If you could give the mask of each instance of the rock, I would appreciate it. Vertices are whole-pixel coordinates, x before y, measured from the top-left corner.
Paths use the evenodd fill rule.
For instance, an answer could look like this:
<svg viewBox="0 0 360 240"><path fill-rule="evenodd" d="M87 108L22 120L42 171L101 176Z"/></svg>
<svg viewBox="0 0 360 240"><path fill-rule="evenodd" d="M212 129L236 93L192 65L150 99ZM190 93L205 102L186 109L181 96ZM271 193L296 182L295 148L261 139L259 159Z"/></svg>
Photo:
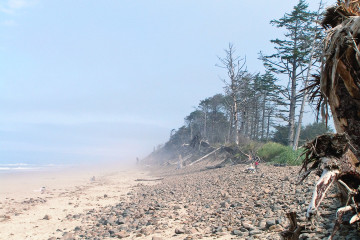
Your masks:
<svg viewBox="0 0 360 240"><path fill-rule="evenodd" d="M186 232L182 229L180 229L176 228L175 231L176 234L183 234Z"/></svg>
<svg viewBox="0 0 360 240"><path fill-rule="evenodd" d="M75 240L74 235L72 233L66 232L65 232L62 237L61 240Z"/></svg>
<svg viewBox="0 0 360 240"><path fill-rule="evenodd" d="M125 231L124 232L123 230L119 232L114 234L114 236L120 239L125 238L131 235Z"/></svg>
<svg viewBox="0 0 360 240"><path fill-rule="evenodd" d="M263 165L260 170L265 173L262 179L259 174L251 175L242 173L243 165L235 165L230 168L225 167L220 169L203 171L183 168L181 174L167 174L166 180L156 185L137 185L134 191L116 205L100 207L90 210L83 214L78 214L76 219L81 220L81 227L73 229L72 233L79 239L95 239L122 238L147 239L160 240L164 231L174 229L178 239L221 239L228 238L230 233L233 234L232 238L241 239L279 239L279 231L289 224L285 214L292 209L299 212L299 224L304 224L305 218L301 211L306 211L308 203L312 193L313 182L297 186L292 186L296 174L298 170L296 166L292 169L284 168L280 170L270 166ZM320 220L317 231L313 234L311 239L321 239L330 234L333 220ZM336 215L335 199L325 197L324 204L329 209L324 209L325 214L334 213L325 217ZM355 240L349 229L341 228L340 232L346 231L346 235L338 236L352 236ZM74 221L76 215L69 214L66 220ZM282 180L289 175L289 181ZM298 195L295 195L295 190L299 188ZM4 218L0 216L0 222Z"/></svg>
<svg viewBox="0 0 360 240"><path fill-rule="evenodd" d="M239 230L233 230L233 232L231 232L235 235L240 236L242 235L242 232Z"/></svg>
<svg viewBox="0 0 360 240"><path fill-rule="evenodd" d="M269 230L275 232L279 232L283 231L283 227L281 225L277 224L275 225L271 225L273 226L269 227Z"/></svg>
<svg viewBox="0 0 360 240"><path fill-rule="evenodd" d="M42 218L45 220L50 220L51 218L51 216L47 215L46 215Z"/></svg>
<svg viewBox="0 0 360 240"><path fill-rule="evenodd" d="M184 232L187 234L195 234L199 232L194 228L192 228L187 230Z"/></svg>
<svg viewBox="0 0 360 240"><path fill-rule="evenodd" d="M311 233L305 233L301 234L301 239L314 239L315 234ZM328 239L327 237L326 239Z"/></svg>
<svg viewBox="0 0 360 240"><path fill-rule="evenodd" d="M152 240L163 240L163 238L155 236L154 237L153 235Z"/></svg>
<svg viewBox="0 0 360 240"><path fill-rule="evenodd" d="M255 229L251 231L250 230L249 235L253 236L251 235L257 235L262 233L262 231L258 229Z"/></svg>
<svg viewBox="0 0 360 240"><path fill-rule="evenodd" d="M276 224L275 220L267 220L266 223L266 227L268 228Z"/></svg>
<svg viewBox="0 0 360 240"><path fill-rule="evenodd" d="M258 229L265 230L267 227L267 225L265 221L260 221L258 227L260 228Z"/></svg>
<svg viewBox="0 0 360 240"><path fill-rule="evenodd" d="M243 227L249 230L251 227L252 229L251 223L249 222L243 221L242 224Z"/></svg>
<svg viewBox="0 0 360 240"><path fill-rule="evenodd" d="M231 205L227 202L221 202L220 204L221 208L229 208L230 206Z"/></svg>
<svg viewBox="0 0 360 240"><path fill-rule="evenodd" d="M114 222L118 225L121 225L125 223L124 220L125 219L120 218L118 219Z"/></svg>
<svg viewBox="0 0 360 240"><path fill-rule="evenodd" d="M142 228L140 232L146 236L147 236L153 233L153 230L150 228Z"/></svg>

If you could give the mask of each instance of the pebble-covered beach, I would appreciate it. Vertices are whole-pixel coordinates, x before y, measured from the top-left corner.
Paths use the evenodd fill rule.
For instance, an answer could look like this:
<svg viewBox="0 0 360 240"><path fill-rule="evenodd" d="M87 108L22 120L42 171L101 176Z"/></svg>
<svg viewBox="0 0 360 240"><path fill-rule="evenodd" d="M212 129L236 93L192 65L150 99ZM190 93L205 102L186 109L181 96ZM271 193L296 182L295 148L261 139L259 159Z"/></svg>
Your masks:
<svg viewBox="0 0 360 240"><path fill-rule="evenodd" d="M82 223L71 231L64 233L62 239L111 239L115 238L160 240L173 239L281 239L279 233L288 227L287 212L296 211L299 218L299 223L307 226L306 233L302 234L300 239L327 239L333 227L336 210L341 204L336 200L333 188L321 205L317 223L312 226L305 218L305 213L312 194L313 186L317 177L313 175L297 186L299 167L280 167L261 165L257 173L250 174L244 172L245 166L240 164L217 169L209 169L199 166L175 170L171 168L158 170L153 173L154 177L163 177L163 180L159 181L154 185L149 185L140 181L127 196L124 200L116 204L90 210L75 216L66 216L69 221L73 218L80 218ZM334 239L360 239L360 235L352 227L343 226ZM58 239L54 237L50 240Z"/></svg>

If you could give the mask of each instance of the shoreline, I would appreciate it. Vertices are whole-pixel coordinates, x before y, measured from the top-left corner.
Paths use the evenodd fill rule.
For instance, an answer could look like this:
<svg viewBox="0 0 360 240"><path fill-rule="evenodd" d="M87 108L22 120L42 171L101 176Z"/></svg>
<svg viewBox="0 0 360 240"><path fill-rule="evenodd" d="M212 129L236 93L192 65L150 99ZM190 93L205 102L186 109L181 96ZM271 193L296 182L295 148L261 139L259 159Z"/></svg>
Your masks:
<svg viewBox="0 0 360 240"><path fill-rule="evenodd" d="M40 239L63 238L64 233L73 231L75 227L83 224L81 218L87 211L100 208L109 205L116 204L120 201L126 201L128 193L136 183L136 179L146 176L147 172L132 168L111 164L107 165L82 166L58 170L30 172L20 172L13 174L0 174L0 239Z"/></svg>

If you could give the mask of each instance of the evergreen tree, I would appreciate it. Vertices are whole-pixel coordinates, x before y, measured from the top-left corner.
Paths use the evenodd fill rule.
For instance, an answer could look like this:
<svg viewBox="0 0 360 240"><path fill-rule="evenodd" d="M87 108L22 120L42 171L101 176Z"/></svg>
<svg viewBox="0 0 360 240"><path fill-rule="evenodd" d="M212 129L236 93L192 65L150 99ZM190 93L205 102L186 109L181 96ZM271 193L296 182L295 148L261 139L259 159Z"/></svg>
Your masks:
<svg viewBox="0 0 360 240"><path fill-rule="evenodd" d="M260 139L263 141L267 141L269 138L270 129L272 121L271 120L278 110L279 106L285 105L280 96L281 88L277 83L277 79L275 77L270 71L266 71L263 75L260 76L260 84L259 88L261 100L261 112L262 110L261 118L261 122Z"/></svg>
<svg viewBox="0 0 360 240"><path fill-rule="evenodd" d="M288 132L287 141L288 145L293 146L295 127L295 114L297 98L297 86L302 78L308 67L309 57L311 50L311 42L313 22L316 14L308 10L308 4L303 0L299 0L298 4L293 9L290 13L286 13L283 17L278 20L272 20L271 24L279 28L284 28L286 31L284 39L276 39L271 41L274 45L276 52L271 55L264 55L260 52L260 57L263 61L266 68L274 73L288 75L289 83L285 89L284 94L289 103L288 116L286 119L288 123Z"/></svg>

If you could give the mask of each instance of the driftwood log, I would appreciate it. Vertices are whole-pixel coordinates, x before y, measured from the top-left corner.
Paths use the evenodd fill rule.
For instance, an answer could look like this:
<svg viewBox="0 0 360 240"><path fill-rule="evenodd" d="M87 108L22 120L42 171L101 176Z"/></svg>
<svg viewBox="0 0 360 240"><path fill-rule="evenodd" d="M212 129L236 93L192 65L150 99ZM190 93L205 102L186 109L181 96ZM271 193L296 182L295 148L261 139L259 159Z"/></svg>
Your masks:
<svg viewBox="0 0 360 240"><path fill-rule="evenodd" d="M160 181L164 179L165 178L156 178L152 179L137 179L134 181Z"/></svg>
<svg viewBox="0 0 360 240"><path fill-rule="evenodd" d="M302 167L303 179L314 171L321 176L315 186L310 204L306 213L309 219L317 213L318 208L332 184L337 184L340 190L343 206L337 210L337 218L332 232L329 239L333 239L336 232L344 222L342 218L344 213L353 212L353 216L347 224L354 224L360 221L359 209L360 205L360 196L359 192L360 182L360 93L360 1L342 1L338 0L336 6L327 9L322 24L327 31L327 35L324 41L323 60L321 74L308 89L311 95L311 99L318 99L318 109L327 117L327 106L330 106L337 134L319 136L314 140L306 145L305 159Z"/></svg>

